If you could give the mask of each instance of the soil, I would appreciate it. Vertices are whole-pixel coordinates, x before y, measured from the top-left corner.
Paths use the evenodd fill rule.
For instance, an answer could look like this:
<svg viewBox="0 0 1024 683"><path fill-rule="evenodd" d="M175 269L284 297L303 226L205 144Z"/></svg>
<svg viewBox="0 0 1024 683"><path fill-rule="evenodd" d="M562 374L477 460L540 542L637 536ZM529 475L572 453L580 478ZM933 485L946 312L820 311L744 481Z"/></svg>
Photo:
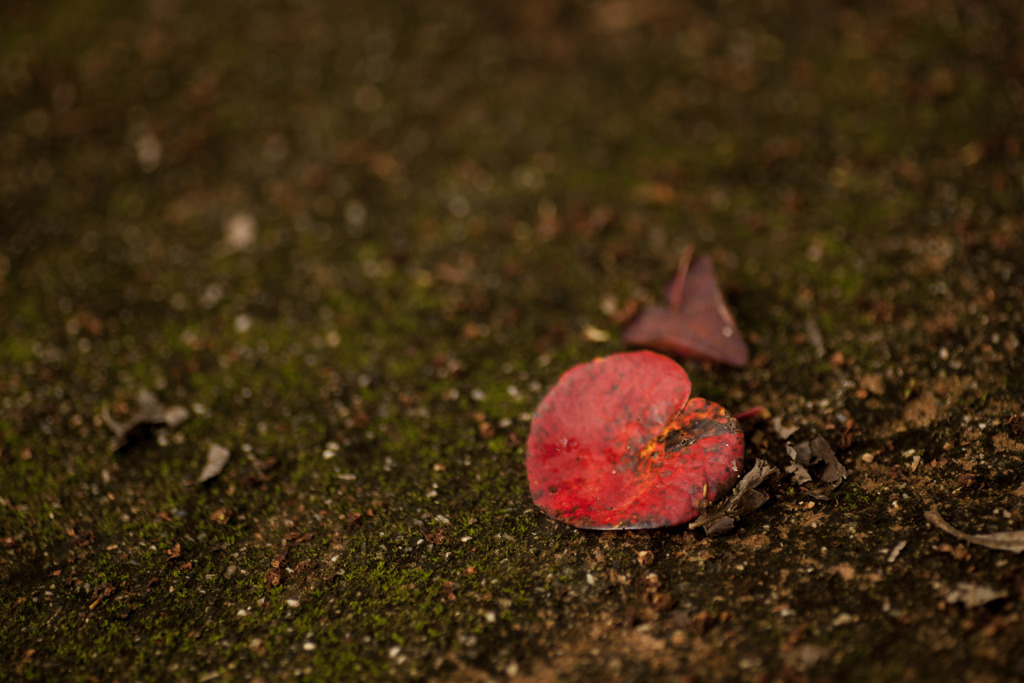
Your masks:
<svg viewBox="0 0 1024 683"><path fill-rule="evenodd" d="M1024 569L1019 556L950 535L924 519L933 505L952 526L971 534L1024 529L1024 312L1024 5L1016 0L864 3L613 0L262 2L67 0L57 3L6 3L0 10L0 595L0 655L10 676L30 680L341 680L944 680L1000 681L1024 678ZM569 366L624 349L619 332L639 307L656 305L689 243L710 256L753 359L743 370L684 360L697 394L737 412L761 405L771 414L745 424L747 468L760 457L781 470L761 487L771 498L718 538L699 530L581 531L547 518L530 501L523 450L537 402ZM825 438L849 475L838 488L793 479L786 445Z"/></svg>

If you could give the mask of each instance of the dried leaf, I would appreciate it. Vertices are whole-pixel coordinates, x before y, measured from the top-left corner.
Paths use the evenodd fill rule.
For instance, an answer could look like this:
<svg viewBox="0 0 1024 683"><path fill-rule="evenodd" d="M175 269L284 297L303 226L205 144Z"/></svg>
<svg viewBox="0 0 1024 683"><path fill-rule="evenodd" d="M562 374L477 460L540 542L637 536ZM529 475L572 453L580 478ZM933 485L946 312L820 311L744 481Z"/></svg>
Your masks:
<svg viewBox="0 0 1024 683"><path fill-rule="evenodd" d="M997 532L986 534L968 534L957 529L948 523L941 515L936 508L932 507L925 512L926 520L941 530L962 540L972 544L978 545L992 549L1018 553L1024 552L1024 530Z"/></svg>
<svg viewBox="0 0 1024 683"><path fill-rule="evenodd" d="M784 425L782 416L776 416L771 419L771 424L775 432L781 439L786 440L800 429L799 426L789 425Z"/></svg>
<svg viewBox="0 0 1024 683"><path fill-rule="evenodd" d="M109 445L109 449L114 452L124 449L132 443L143 438L152 427L162 425L174 428L186 421L190 415L188 409L179 405L165 406L149 389L143 388L138 391L136 399L137 406L126 421L121 422L111 418L107 404L101 408L101 418L114 435Z"/></svg>
<svg viewBox="0 0 1024 683"><path fill-rule="evenodd" d="M757 489L766 479L777 472L776 468L769 465L766 461L758 459L748 473L742 478L728 498L716 509L703 512L696 520L689 525L689 529L703 528L709 537L722 535L731 531L737 520L762 506L768 499L768 495Z"/></svg>
<svg viewBox="0 0 1024 683"><path fill-rule="evenodd" d="M219 475L226 465L230 458L231 453L229 449L218 444L211 444L207 452L205 464L199 476L198 483L203 483Z"/></svg>
<svg viewBox="0 0 1024 683"><path fill-rule="evenodd" d="M949 604L960 603L969 608L980 607L995 601L1007 598L1009 594L1006 590L998 591L986 586L964 582L958 582L956 588L948 592L943 599Z"/></svg>
<svg viewBox="0 0 1024 683"><path fill-rule="evenodd" d="M745 366L749 361L749 350L740 333L718 285L710 256L703 256L691 264L692 246L688 248L681 259L676 275L666 291L667 307L653 307L642 312L622 333L624 343L648 348L679 356L704 359L738 367Z"/></svg>
<svg viewBox="0 0 1024 683"><path fill-rule="evenodd" d="M786 472L791 475L795 484L802 485L813 480L807 468L795 462L785 467Z"/></svg>
<svg viewBox="0 0 1024 683"><path fill-rule="evenodd" d="M786 443L786 449L793 461L785 470L792 475L795 483L799 485L807 484L817 479L828 485L811 491L812 495L819 497L833 491L847 476L847 470L836 457L834 451L825 439L819 435L813 439L793 445ZM811 472L811 467L821 472L815 477ZM823 465L823 468L816 467Z"/></svg>

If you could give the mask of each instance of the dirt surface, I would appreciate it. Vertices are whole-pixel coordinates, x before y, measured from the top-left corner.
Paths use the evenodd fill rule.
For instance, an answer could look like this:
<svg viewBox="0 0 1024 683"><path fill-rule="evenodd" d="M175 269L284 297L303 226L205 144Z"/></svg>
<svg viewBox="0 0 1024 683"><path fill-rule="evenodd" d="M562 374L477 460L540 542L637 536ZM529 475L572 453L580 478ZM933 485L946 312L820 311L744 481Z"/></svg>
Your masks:
<svg viewBox="0 0 1024 683"><path fill-rule="evenodd" d="M1024 676L1024 571L1019 554L986 548L941 531L924 519L932 504L952 526L972 534L1024 528L1024 367L1020 345L1024 327L1024 7L1019 1L890 3L595 1L117 2L5 3L0 10L0 459L0 653L7 675L34 680L254 679L619 680L1018 680ZM545 390L571 365L620 350L619 330L639 306L656 304L689 242L710 255L754 358L741 371L687 361L697 394L737 412L761 404L772 416L747 423L747 467L760 457L784 470L763 485L772 498L721 538L684 530L586 533L547 519L531 502L523 464L530 417ZM849 476L836 490L793 478L787 448L818 436L833 447Z"/></svg>

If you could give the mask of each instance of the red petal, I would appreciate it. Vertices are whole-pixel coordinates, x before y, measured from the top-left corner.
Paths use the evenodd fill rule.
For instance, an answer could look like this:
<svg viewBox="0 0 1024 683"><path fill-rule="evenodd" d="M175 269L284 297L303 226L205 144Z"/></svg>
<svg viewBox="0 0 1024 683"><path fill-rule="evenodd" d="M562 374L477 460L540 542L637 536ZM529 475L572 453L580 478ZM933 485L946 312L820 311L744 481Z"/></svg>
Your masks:
<svg viewBox="0 0 1024 683"><path fill-rule="evenodd" d="M604 529L650 528L683 524L697 517L700 500L712 500L729 490L737 480L743 453L743 438L737 423L722 407L699 398L689 399L691 385L685 370L669 358L646 350L614 355L571 368L540 403L527 444L527 473L534 502L549 516L581 528Z"/></svg>

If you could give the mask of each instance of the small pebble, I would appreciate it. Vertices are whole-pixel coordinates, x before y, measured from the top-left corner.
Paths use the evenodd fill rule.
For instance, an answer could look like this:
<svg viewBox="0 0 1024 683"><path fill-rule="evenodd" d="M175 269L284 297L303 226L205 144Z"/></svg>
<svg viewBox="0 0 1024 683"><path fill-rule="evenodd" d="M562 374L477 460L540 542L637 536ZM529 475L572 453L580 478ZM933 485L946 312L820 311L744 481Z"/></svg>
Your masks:
<svg viewBox="0 0 1024 683"><path fill-rule="evenodd" d="M253 324L252 318L246 314L239 314L234 318L233 325L236 332L240 334L245 334L250 330Z"/></svg>
<svg viewBox="0 0 1024 683"><path fill-rule="evenodd" d="M240 212L231 216L224 225L224 244L231 251L240 251L248 249L255 244L257 236L257 223L252 214L245 212Z"/></svg>

